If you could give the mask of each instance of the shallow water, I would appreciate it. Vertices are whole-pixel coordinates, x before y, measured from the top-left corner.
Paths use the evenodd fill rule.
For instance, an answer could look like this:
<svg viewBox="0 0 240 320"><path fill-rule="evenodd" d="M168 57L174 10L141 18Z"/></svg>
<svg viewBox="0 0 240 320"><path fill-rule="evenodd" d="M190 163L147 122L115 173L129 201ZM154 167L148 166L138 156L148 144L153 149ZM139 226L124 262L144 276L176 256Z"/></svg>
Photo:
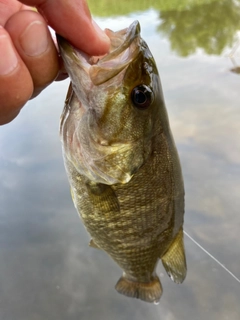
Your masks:
<svg viewBox="0 0 240 320"><path fill-rule="evenodd" d="M164 292L160 302L157 306L119 295L113 288L122 271L104 253L88 247L89 237L80 221L72 203L62 158L58 130L58 124L69 81L53 84L37 98L27 104L18 118L8 125L0 127L0 320L81 319L119 319L184 320L221 319L238 320L240 316L240 269L239 265L240 247L240 100L240 78L238 73L240 66L240 47L237 47L237 32L240 27L240 11L236 6L240 1L196 1L184 0L186 7L174 7L174 1L165 1L170 7L146 7L146 1L140 1L133 12L126 11L120 16L110 10L102 12L90 5L100 26L116 30L126 27L134 20L140 20L143 36L152 51L158 66L172 130L180 155L185 183L186 197L185 232L191 237L185 236L185 242L188 266L188 276L182 285L176 285L169 279L160 262L157 271L161 278ZM235 56L230 59L231 51ZM224 265L233 275L226 271Z"/></svg>

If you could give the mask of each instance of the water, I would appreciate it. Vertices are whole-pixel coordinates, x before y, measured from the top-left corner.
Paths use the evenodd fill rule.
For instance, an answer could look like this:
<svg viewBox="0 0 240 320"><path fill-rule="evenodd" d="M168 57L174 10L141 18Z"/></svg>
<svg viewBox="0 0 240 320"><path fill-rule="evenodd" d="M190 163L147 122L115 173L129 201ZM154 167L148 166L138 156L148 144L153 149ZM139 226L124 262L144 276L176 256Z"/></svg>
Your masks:
<svg viewBox="0 0 240 320"><path fill-rule="evenodd" d="M157 270L160 275L164 293L158 305L149 304L120 295L114 290L114 286L121 274L121 270L103 252L88 247L89 237L79 219L72 203L62 159L58 130L58 123L69 81L53 84L23 109L19 117L8 125L0 128L0 320L34 320L49 319L53 320L98 319L204 320L239 319L240 273L239 261L240 251L239 216L240 200L240 115L239 98L240 78L237 69L240 65L240 49L237 45L240 15L237 5L240 1L196 1L184 0L180 8L172 1L165 1L161 11L162 1L149 7L146 1L138 1L133 7L131 0L119 17L109 6L106 12L90 3L99 25L117 30L127 26L137 18L141 24L143 37L147 42L156 60L161 77L163 89L172 129L179 152L184 176L186 193L185 238L188 272L186 280L180 285L175 284L168 278L160 262ZM235 55L230 59L231 52Z"/></svg>

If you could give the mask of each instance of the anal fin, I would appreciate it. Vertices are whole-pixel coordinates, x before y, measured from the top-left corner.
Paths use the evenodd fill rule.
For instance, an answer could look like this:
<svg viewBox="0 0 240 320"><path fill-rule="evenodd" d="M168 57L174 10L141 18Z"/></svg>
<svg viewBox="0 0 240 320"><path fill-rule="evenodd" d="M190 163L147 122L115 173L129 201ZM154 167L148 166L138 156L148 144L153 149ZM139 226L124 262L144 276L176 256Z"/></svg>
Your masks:
<svg viewBox="0 0 240 320"><path fill-rule="evenodd" d="M159 301L162 294L162 287L159 278L156 276L152 277L154 278L149 282L139 282L128 279L124 274L119 280L116 285L115 288L119 293L127 296L140 299L144 301L153 303L153 301L156 305Z"/></svg>
<svg viewBox="0 0 240 320"><path fill-rule="evenodd" d="M185 252L184 248L183 235L183 230L181 229L174 240L165 254L161 257L162 263L166 271L171 279L176 283L182 283L184 280L186 276L187 270Z"/></svg>

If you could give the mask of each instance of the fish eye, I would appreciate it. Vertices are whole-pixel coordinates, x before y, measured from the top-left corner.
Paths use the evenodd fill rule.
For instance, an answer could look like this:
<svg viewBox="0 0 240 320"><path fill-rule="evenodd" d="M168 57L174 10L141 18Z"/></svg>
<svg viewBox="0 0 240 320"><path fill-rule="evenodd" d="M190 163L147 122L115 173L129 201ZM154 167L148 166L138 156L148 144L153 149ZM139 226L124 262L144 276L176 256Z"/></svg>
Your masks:
<svg viewBox="0 0 240 320"><path fill-rule="evenodd" d="M143 85L139 85L134 88L131 93L131 98L133 103L137 108L141 109L145 109L149 107L152 101L152 92L147 86Z"/></svg>

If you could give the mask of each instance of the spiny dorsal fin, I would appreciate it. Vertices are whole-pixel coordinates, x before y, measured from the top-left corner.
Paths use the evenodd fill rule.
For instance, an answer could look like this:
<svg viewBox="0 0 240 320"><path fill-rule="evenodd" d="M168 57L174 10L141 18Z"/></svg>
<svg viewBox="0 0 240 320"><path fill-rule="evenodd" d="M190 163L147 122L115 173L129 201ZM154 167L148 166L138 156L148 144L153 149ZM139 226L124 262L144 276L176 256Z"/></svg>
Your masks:
<svg viewBox="0 0 240 320"><path fill-rule="evenodd" d="M176 283L181 283L185 280L187 270L185 254L183 238L183 230L181 229L165 254L161 257L162 263L166 271L171 279Z"/></svg>

